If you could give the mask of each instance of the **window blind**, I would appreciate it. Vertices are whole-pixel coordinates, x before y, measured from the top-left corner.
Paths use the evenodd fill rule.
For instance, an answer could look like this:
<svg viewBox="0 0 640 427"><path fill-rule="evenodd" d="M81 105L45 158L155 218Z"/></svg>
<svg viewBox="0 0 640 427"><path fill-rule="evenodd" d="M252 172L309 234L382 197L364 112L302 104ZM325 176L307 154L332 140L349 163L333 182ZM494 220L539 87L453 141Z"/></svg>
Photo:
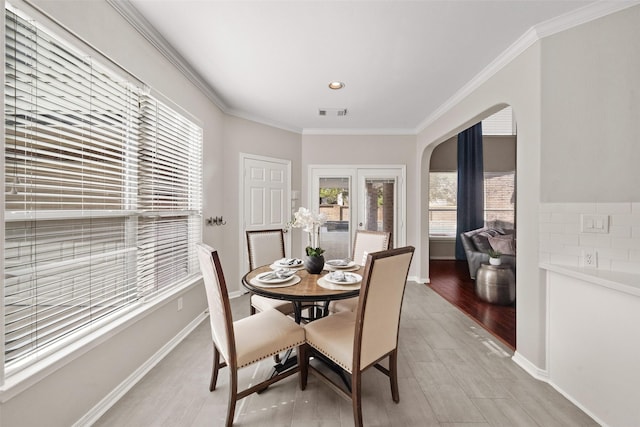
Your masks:
<svg viewBox="0 0 640 427"><path fill-rule="evenodd" d="M17 11L6 10L5 31L5 263L4 279L5 365L10 373L91 330L90 326L109 315L117 316L161 291L176 285L198 273L194 245L200 238L201 208L201 129L172 109L140 91L94 60L73 48Z"/></svg>
<svg viewBox="0 0 640 427"><path fill-rule="evenodd" d="M143 96L141 100L142 114L139 175L139 207L141 214L138 222L140 251L139 258L139 278L141 290L144 296L161 290L180 278L199 272L194 244L199 241L201 226L201 129L162 103L148 96Z"/></svg>
<svg viewBox="0 0 640 427"><path fill-rule="evenodd" d="M483 135L516 135L515 123L514 123L512 107L508 106L503 109L484 119L482 122Z"/></svg>

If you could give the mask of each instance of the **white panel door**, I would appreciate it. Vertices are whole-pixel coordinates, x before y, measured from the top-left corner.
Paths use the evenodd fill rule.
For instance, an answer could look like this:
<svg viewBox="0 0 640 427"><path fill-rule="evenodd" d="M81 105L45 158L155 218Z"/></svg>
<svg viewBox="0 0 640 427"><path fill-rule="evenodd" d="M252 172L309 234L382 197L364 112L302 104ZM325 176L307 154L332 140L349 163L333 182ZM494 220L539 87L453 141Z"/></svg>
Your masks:
<svg viewBox="0 0 640 427"><path fill-rule="evenodd" d="M254 159L245 159L245 230L255 230L277 228L283 228L289 219L286 194L288 190L288 169L286 164Z"/></svg>
<svg viewBox="0 0 640 427"><path fill-rule="evenodd" d="M290 161L244 154L241 158L242 166L242 201L241 212L243 212L243 226L241 230L241 271L246 272L248 267L245 230L260 230L285 228L286 223L290 220ZM290 248L288 235L284 235L286 248Z"/></svg>

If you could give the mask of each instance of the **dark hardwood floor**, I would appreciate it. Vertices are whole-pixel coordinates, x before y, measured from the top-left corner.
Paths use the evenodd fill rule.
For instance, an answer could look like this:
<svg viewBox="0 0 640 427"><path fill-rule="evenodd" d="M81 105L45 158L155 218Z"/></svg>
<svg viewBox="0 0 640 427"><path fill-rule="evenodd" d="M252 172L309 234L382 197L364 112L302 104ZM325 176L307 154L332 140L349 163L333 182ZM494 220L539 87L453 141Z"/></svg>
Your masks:
<svg viewBox="0 0 640 427"><path fill-rule="evenodd" d="M429 269L430 277L430 287L436 292L452 304L456 306L463 312L472 318L514 351L516 347L516 314L515 303L509 306L503 306L487 303L476 297L474 289L475 283L470 277L466 261L431 260Z"/></svg>

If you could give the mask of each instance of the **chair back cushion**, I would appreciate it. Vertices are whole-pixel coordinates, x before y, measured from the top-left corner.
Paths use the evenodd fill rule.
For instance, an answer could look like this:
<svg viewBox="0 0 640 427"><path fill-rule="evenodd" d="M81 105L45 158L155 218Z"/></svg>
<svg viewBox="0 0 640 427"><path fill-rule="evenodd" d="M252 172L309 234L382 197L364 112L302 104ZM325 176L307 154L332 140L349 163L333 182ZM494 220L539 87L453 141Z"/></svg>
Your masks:
<svg viewBox="0 0 640 427"><path fill-rule="evenodd" d="M369 253L381 251L389 249L390 241L390 232L373 231L357 230L354 241L354 246L352 256L352 260L356 263L362 265L366 263L367 256Z"/></svg>
<svg viewBox="0 0 640 427"><path fill-rule="evenodd" d="M246 231L246 235L250 270L252 270L263 265L269 264L285 256L283 229L274 229L272 230L264 230Z"/></svg>
<svg viewBox="0 0 640 427"><path fill-rule="evenodd" d="M205 244L198 244L197 249L198 257L206 292L209 310L212 336L213 342L226 361L229 363L232 351L235 358L235 348L230 348L234 342L232 323L228 293L217 251Z"/></svg>
<svg viewBox="0 0 640 427"><path fill-rule="evenodd" d="M359 345L360 363L360 369L367 367L397 347L399 323L403 296L409 269L414 251L412 246L369 254L366 265L356 319L356 334L354 346L354 357L357 357Z"/></svg>

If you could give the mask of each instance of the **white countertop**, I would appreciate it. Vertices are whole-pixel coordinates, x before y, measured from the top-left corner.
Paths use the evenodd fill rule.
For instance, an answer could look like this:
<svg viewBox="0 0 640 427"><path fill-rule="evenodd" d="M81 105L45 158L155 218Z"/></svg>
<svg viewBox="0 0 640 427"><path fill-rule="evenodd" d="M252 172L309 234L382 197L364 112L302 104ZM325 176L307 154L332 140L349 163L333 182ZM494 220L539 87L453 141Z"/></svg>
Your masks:
<svg viewBox="0 0 640 427"><path fill-rule="evenodd" d="M573 267L562 265L544 263L539 266L546 270L564 275L602 286L622 292L640 297L640 274L627 273L623 272L602 270L597 269Z"/></svg>

